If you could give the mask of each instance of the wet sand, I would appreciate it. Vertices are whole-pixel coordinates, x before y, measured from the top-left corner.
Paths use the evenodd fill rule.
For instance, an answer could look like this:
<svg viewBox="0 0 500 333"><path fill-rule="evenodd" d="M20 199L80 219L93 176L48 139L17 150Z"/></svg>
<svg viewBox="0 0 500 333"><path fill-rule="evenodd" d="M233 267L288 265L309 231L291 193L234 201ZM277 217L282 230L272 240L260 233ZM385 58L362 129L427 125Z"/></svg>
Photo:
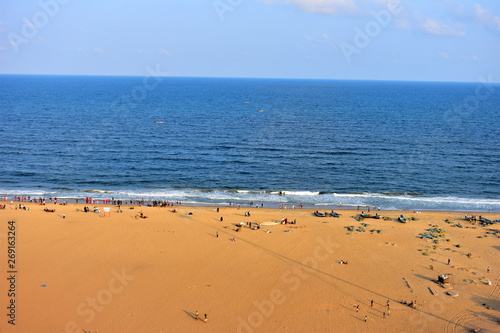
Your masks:
<svg viewBox="0 0 500 333"><path fill-rule="evenodd" d="M30 210L14 209L15 205L7 202L6 209L0 211L0 233L3 275L7 278L8 221L15 221L15 297L8 297L9 284L2 284L0 303L4 311L0 325L1 332L337 332L466 332L479 327L484 333L500 330L500 239L493 234L500 226L480 227L464 220L461 212L420 212L383 211L377 212L388 219L353 219L361 211L341 210L342 217L315 217L309 209L275 209L221 208L219 213L212 207L176 207L179 212L173 213L171 208L122 206L123 213L116 213L116 207L109 205L111 213L103 218L103 205L97 205L102 213L83 212L83 204L54 205L25 204ZM246 222L267 222L284 218L297 224L262 226L259 231L246 228ZM444 288L435 281L440 273L449 276L452 290ZM15 299L15 326L8 323L9 301ZM405 224L395 221L400 214L418 219ZM492 219L500 218L500 213L470 213ZM433 235L444 237L420 238L430 228L435 228ZM401 304L401 300L416 301L416 308ZM202 318L207 314L208 322L194 319L197 310ZM235 225L241 222L245 224L238 233ZM135 218L141 210L148 218ZM457 298L447 295L449 291L458 292ZM44 208L56 209L55 213L43 212ZM252 216L244 216L249 209Z"/></svg>

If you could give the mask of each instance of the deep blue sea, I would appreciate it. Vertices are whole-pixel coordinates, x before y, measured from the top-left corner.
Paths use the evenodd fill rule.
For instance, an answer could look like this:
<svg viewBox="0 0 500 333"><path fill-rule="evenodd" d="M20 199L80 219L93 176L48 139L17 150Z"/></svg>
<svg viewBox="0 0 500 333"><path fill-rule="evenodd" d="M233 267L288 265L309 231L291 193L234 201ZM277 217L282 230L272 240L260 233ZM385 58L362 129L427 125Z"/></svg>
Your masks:
<svg viewBox="0 0 500 333"><path fill-rule="evenodd" d="M28 195L33 197L143 199L179 200L191 204L263 203L265 207L303 203L320 207L342 205L366 205L389 209L476 211L500 211L500 84L268 79L151 77L56 76L0 75L0 192L1 196Z"/></svg>

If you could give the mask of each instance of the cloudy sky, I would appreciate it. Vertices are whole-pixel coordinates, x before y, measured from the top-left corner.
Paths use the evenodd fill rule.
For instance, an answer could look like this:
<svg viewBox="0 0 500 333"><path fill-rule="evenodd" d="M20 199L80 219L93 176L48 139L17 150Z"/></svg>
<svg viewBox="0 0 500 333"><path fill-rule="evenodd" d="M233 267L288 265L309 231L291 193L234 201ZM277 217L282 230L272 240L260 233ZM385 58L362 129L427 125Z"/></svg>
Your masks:
<svg viewBox="0 0 500 333"><path fill-rule="evenodd" d="M204 0L148 0L140 1L118 0L0 0L0 73L7 74L148 75L148 69L154 68L165 75L180 76L295 78L451 81L480 81L486 78L500 83L500 1L496 0Z"/></svg>

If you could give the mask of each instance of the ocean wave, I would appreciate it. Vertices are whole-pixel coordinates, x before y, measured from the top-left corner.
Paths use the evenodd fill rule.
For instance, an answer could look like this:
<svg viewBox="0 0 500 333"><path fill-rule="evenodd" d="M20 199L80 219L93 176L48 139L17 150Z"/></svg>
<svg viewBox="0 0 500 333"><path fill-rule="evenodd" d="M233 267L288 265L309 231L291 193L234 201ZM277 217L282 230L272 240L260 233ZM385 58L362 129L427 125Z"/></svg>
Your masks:
<svg viewBox="0 0 500 333"><path fill-rule="evenodd" d="M83 190L83 192L88 193L99 193L110 194L114 193L113 191L99 190Z"/></svg>

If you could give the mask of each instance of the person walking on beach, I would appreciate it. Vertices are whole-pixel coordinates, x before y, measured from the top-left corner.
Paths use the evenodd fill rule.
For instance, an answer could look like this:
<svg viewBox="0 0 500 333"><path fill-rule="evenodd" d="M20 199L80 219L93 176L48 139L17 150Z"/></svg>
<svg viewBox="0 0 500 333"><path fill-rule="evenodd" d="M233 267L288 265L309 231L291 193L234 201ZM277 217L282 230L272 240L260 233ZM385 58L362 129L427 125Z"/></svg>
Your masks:
<svg viewBox="0 0 500 333"><path fill-rule="evenodd" d="M223 217L221 215L220 219L221 223L223 221Z"/></svg>
<svg viewBox="0 0 500 333"><path fill-rule="evenodd" d="M204 314L204 322L207 323L208 319L207 318L207 314Z"/></svg>
<svg viewBox="0 0 500 333"><path fill-rule="evenodd" d="M359 312L359 305L357 305L355 306L356 312Z"/></svg>
<svg viewBox="0 0 500 333"><path fill-rule="evenodd" d="M367 318L369 317L365 316L364 317L364 322L367 322Z"/></svg>
<svg viewBox="0 0 500 333"><path fill-rule="evenodd" d="M450 265L451 261L452 260L448 259L447 265Z"/></svg>
<svg viewBox="0 0 500 333"><path fill-rule="evenodd" d="M219 236L218 230L216 233L216 238L220 237Z"/></svg>
<svg viewBox="0 0 500 333"><path fill-rule="evenodd" d="M373 307L374 301L375 300L371 300L370 305L370 307Z"/></svg>
<svg viewBox="0 0 500 333"><path fill-rule="evenodd" d="M195 319L198 320L199 318L199 311L196 311L195 314Z"/></svg>

